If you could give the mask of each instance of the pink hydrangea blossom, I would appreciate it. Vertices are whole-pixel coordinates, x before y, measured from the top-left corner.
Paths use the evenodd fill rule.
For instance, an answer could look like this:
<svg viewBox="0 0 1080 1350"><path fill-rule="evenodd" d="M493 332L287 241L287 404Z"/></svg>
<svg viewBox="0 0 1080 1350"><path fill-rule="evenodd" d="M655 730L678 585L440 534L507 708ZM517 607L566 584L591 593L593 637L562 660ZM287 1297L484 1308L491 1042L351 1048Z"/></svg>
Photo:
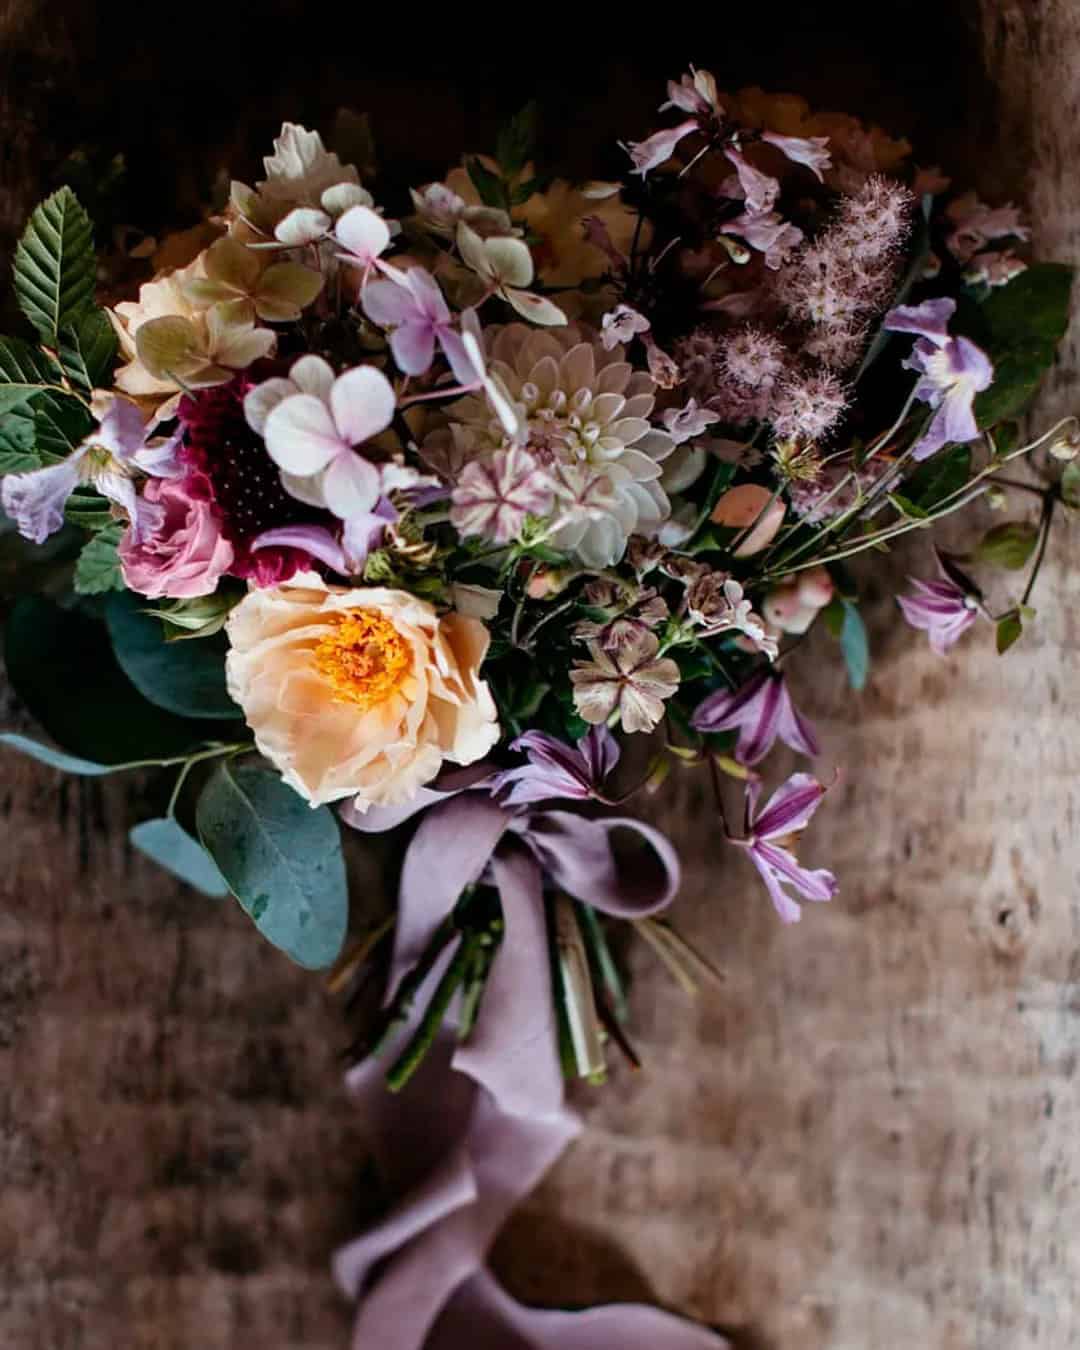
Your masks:
<svg viewBox="0 0 1080 1350"><path fill-rule="evenodd" d="M435 279L422 267L413 267L405 271L393 271L391 278L367 282L361 294L361 303L367 317L379 326L390 329L390 346L398 367L408 375L421 375L429 369L434 359L436 344L441 348L458 380L467 384L472 376L472 367L465 353L453 316Z"/></svg>

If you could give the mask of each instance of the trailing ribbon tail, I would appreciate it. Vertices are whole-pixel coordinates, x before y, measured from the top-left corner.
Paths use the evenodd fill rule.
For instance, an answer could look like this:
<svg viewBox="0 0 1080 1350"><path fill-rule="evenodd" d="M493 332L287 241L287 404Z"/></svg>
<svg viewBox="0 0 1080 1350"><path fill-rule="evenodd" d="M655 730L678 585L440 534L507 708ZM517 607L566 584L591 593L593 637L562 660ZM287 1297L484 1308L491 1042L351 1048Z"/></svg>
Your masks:
<svg viewBox="0 0 1080 1350"><path fill-rule="evenodd" d="M554 810L515 815L480 793L445 798L423 816L403 866L391 991L397 987L464 888L477 880L488 863L502 903L505 932L490 973L476 1024L464 1045L446 1030L401 1094L386 1090L383 1065L371 1058L350 1073L346 1082L370 1129L372 1148L383 1175L399 1200L369 1231L339 1251L334 1262L338 1282L358 1304L353 1350L609 1350L613 1344L648 1345L651 1350L723 1350L726 1341L696 1324L642 1305L618 1304L577 1312L530 1309L509 1298L485 1267L488 1253L504 1221L583 1127L564 1102L543 898L544 871L578 897L609 912L642 916L668 904L679 879L674 852L663 836L633 820L594 820ZM608 835L615 825L640 831L654 851L655 866L634 869L635 886L613 857ZM423 1006L451 957L444 952L416 1001Z"/></svg>

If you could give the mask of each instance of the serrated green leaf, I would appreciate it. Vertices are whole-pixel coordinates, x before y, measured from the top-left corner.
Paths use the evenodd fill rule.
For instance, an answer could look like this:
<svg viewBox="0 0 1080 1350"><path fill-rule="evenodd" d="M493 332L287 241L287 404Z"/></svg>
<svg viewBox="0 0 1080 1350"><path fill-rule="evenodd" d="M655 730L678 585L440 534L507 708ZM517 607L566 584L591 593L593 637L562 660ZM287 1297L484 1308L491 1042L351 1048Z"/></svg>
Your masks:
<svg viewBox="0 0 1080 1350"><path fill-rule="evenodd" d="M844 616L840 636L841 647L847 667L849 682L854 690L860 691L864 688L868 677L870 659L868 639L864 623L856 605L848 600L843 600Z"/></svg>
<svg viewBox="0 0 1080 1350"><path fill-rule="evenodd" d="M117 550L117 546L124 531L122 523L114 522L109 526L101 530L84 546L75 568L74 586L77 594L92 595L123 590L124 586Z"/></svg>
<svg viewBox="0 0 1080 1350"><path fill-rule="evenodd" d="M41 466L41 460L35 449L35 430L33 416L26 407L13 409L0 416L0 474L25 472Z"/></svg>
<svg viewBox="0 0 1080 1350"><path fill-rule="evenodd" d="M60 391L38 392L30 404L34 415L36 448L45 463L58 462L68 456L89 434L95 424L93 416L85 406L75 398Z"/></svg>
<svg viewBox="0 0 1080 1350"><path fill-rule="evenodd" d="M115 332L104 310L90 309L74 324L63 327L59 336L59 353L62 366L73 383L87 393L105 383L110 372L117 344Z"/></svg>
<svg viewBox="0 0 1080 1350"><path fill-rule="evenodd" d="M478 157L471 157L467 162L467 172L483 203L489 207L504 208L506 204L505 187L500 175L490 172Z"/></svg>
<svg viewBox="0 0 1080 1350"><path fill-rule="evenodd" d="M20 308L47 344L56 347L62 328L77 323L93 303L96 275L96 261L91 220L70 188L62 187L36 208L16 249L14 263L14 286Z"/></svg>
<svg viewBox="0 0 1080 1350"><path fill-rule="evenodd" d="M539 106L534 99L525 105L498 134L496 146L496 159L505 177L511 180L523 169L533 152L536 140Z"/></svg>
<svg viewBox="0 0 1080 1350"><path fill-rule="evenodd" d="M998 621L996 628L996 649L999 654L1004 654L1020 637L1023 631L1021 617L1017 611L1010 611Z"/></svg>
<svg viewBox="0 0 1080 1350"><path fill-rule="evenodd" d="M51 357L18 338L0 337L0 415L12 409L19 408L44 390L54 389L61 385L63 376L61 368Z"/></svg>
<svg viewBox="0 0 1080 1350"><path fill-rule="evenodd" d="M84 530L93 531L106 529L117 523L108 499L90 489L78 488L72 493L64 507L65 521Z"/></svg>
<svg viewBox="0 0 1080 1350"><path fill-rule="evenodd" d="M299 964L312 970L333 964L344 941L348 917L348 893L338 825L331 810L325 806L313 809L273 772L257 766L221 763L199 797L196 822L201 841L216 863L231 890L265 938Z"/></svg>
<svg viewBox="0 0 1080 1350"><path fill-rule="evenodd" d="M1039 535L1037 527L1029 522L1005 522L990 529L983 537L976 549L975 556L978 561L1012 570L1021 570L1028 562L1036 545Z"/></svg>
<svg viewBox="0 0 1080 1350"><path fill-rule="evenodd" d="M173 817L162 817L141 822L130 830L129 839L133 846L178 879L211 898L223 898L229 894L229 889L219 869L204 847L181 827Z"/></svg>

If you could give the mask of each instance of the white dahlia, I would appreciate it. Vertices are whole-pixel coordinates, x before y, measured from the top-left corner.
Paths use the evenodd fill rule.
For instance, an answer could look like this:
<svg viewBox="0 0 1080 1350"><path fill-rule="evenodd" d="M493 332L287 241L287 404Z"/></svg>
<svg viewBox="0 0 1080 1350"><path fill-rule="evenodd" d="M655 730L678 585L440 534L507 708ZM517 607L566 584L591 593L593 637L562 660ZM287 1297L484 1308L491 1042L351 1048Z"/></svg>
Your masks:
<svg viewBox="0 0 1080 1350"><path fill-rule="evenodd" d="M574 324L540 331L518 323L485 330L489 341L488 372L500 381L515 404L525 429L523 447L550 478L555 501L549 519L554 528L549 542L593 568L607 567L621 560L630 534L653 534L670 513L670 503L660 484L661 464L675 449L672 435L648 421L655 402L655 385L648 373L632 370L620 345L607 352L597 332ZM447 408L454 445L465 460L487 460L511 445L506 431L482 396L468 395Z"/></svg>

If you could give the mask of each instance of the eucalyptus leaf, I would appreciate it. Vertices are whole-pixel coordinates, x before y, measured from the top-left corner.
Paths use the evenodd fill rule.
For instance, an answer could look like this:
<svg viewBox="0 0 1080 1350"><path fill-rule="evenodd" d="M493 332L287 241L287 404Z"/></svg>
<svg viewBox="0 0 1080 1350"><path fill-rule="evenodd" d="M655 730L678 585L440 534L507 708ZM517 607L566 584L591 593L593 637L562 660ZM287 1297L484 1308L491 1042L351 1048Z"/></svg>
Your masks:
<svg viewBox="0 0 1080 1350"><path fill-rule="evenodd" d="M857 606L849 600L843 600L844 616L840 634L841 649L844 656L851 687L860 692L865 686L868 677L870 660L869 645L866 629Z"/></svg>
<svg viewBox="0 0 1080 1350"><path fill-rule="evenodd" d="M4 653L8 676L14 691L59 747L71 754L98 763L114 766L184 754L205 740L205 724L171 715L146 700L126 677L115 660L104 624L74 610L64 610L41 596L25 596L15 600L4 631Z"/></svg>
<svg viewBox="0 0 1080 1350"><path fill-rule="evenodd" d="M21 309L37 330L43 341L55 347L62 329L78 322L92 306L96 279L96 259L90 218L69 187L61 187L36 208L16 249L13 268L15 293Z"/></svg>
<svg viewBox="0 0 1080 1350"><path fill-rule="evenodd" d="M115 655L122 669L138 690L152 703L184 717L237 720L241 711L227 693L224 666L227 647L224 636L219 634L196 643L177 644L168 642L161 621L144 612L145 601L127 591L110 595L106 605L106 620Z"/></svg>
<svg viewBox="0 0 1080 1350"><path fill-rule="evenodd" d="M174 818L164 817L141 822L131 829L129 838L132 845L164 869L195 889L213 898L223 898L229 894L229 888L215 862L202 845L182 828Z"/></svg>
<svg viewBox="0 0 1080 1350"><path fill-rule="evenodd" d="M50 767L82 776L101 776L114 772L118 766L105 765L69 754L17 733L0 733L0 743L20 752Z"/></svg>
<svg viewBox="0 0 1080 1350"><path fill-rule="evenodd" d="M329 807L312 808L273 772L254 765L220 764L207 783L197 805L197 826L200 837L233 893L264 937L300 965L313 970L331 966L341 950L348 921L348 892L338 824Z"/></svg>

